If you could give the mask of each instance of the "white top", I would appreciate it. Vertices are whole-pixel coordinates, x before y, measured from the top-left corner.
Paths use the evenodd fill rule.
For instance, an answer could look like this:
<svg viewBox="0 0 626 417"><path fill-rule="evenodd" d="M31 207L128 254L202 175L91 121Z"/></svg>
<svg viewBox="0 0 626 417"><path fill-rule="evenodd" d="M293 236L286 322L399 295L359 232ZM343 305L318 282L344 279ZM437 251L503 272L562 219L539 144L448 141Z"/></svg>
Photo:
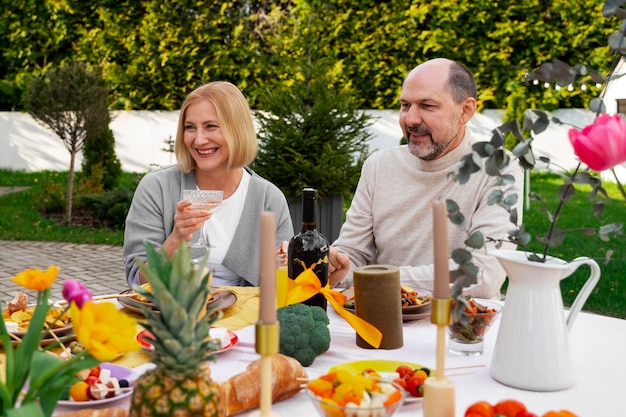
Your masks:
<svg viewBox="0 0 626 417"><path fill-rule="evenodd" d="M243 209L250 181L250 174L244 169L242 178L236 191L228 198L223 200L222 204L212 209L213 216L204 223L203 234L208 241L213 247L209 248L209 258L206 266L211 269L213 273L213 278L212 285L215 286L227 285L232 286L239 286L241 278L223 265L222 263L234 236L236 230L238 226Z"/></svg>

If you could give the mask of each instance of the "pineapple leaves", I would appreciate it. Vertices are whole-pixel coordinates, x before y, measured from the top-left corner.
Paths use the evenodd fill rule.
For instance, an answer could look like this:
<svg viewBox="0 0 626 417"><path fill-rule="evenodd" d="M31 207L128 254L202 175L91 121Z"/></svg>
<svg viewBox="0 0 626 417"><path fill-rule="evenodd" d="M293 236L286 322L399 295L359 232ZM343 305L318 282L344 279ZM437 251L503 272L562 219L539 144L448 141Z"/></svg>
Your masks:
<svg viewBox="0 0 626 417"><path fill-rule="evenodd" d="M189 364L197 364L212 359L211 352L218 348L217 343L209 338L209 326L220 317L219 312L212 310L207 311L207 302L211 291L210 286L211 272L206 269L200 269L191 261L189 249L184 242L179 246L169 260L166 254L159 251L146 241L147 262L136 261L148 282L152 286L151 290L136 286L135 290L149 299L154 304L155 310L145 305L141 305L142 313L147 317L147 322L142 324L155 338L148 341L154 346L154 362L170 369L176 369L181 372L189 368ZM207 254L201 264L206 263Z"/></svg>

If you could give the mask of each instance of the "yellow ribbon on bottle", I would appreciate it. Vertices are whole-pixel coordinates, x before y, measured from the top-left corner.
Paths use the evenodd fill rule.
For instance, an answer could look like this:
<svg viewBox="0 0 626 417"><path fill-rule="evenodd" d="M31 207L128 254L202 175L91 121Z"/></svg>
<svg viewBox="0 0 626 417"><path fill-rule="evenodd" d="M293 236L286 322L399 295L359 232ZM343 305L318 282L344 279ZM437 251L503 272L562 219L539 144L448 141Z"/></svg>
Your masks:
<svg viewBox="0 0 626 417"><path fill-rule="evenodd" d="M315 264L309 268L305 269L295 280L289 279L287 284L288 288L287 293L286 305L296 304L305 301L317 293L321 293L340 316L344 318L350 325L367 343L376 348L380 346L382 339L382 333L374 326L352 313L342 308L347 298L344 294L331 289L328 283L322 288L320 281L312 269Z"/></svg>

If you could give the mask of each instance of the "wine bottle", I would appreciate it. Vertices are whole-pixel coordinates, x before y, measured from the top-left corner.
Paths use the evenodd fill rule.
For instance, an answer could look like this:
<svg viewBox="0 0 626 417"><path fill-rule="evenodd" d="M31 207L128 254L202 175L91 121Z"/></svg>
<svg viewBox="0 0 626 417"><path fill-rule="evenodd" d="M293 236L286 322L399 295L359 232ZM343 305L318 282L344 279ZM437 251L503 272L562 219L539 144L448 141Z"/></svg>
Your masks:
<svg viewBox="0 0 626 417"><path fill-rule="evenodd" d="M304 270L309 268L313 265L313 271L320 281L321 287L324 287L328 281L329 245L328 241L317 229L317 220L318 193L316 189L312 188L304 188L302 191L302 222L301 231L290 239L288 250L288 277L295 280ZM316 294L304 302L304 304L315 306L319 306L326 310L327 304L325 297L321 294Z"/></svg>

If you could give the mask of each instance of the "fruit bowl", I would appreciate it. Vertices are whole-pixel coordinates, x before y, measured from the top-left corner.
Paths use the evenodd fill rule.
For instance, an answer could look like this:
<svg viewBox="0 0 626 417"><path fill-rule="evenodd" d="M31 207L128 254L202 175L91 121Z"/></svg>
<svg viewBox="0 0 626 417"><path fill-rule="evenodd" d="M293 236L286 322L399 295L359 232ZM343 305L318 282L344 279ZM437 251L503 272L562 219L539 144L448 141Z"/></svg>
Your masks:
<svg viewBox="0 0 626 417"><path fill-rule="evenodd" d="M311 400L321 417L391 417L399 407L403 404L405 397L405 393L404 389L394 382L383 381L361 376L361 378L370 380L373 384L372 388L366 388L363 396L355 401L360 401L359 405L352 401L341 405L344 401L337 402L337 396L327 391L322 394L320 390L320 385L312 386L317 380L311 381L305 390L306 394ZM338 387L335 380L333 391L336 392L340 390L341 383ZM347 382L346 385L352 385L352 382ZM347 395L352 395L355 393L351 392Z"/></svg>

